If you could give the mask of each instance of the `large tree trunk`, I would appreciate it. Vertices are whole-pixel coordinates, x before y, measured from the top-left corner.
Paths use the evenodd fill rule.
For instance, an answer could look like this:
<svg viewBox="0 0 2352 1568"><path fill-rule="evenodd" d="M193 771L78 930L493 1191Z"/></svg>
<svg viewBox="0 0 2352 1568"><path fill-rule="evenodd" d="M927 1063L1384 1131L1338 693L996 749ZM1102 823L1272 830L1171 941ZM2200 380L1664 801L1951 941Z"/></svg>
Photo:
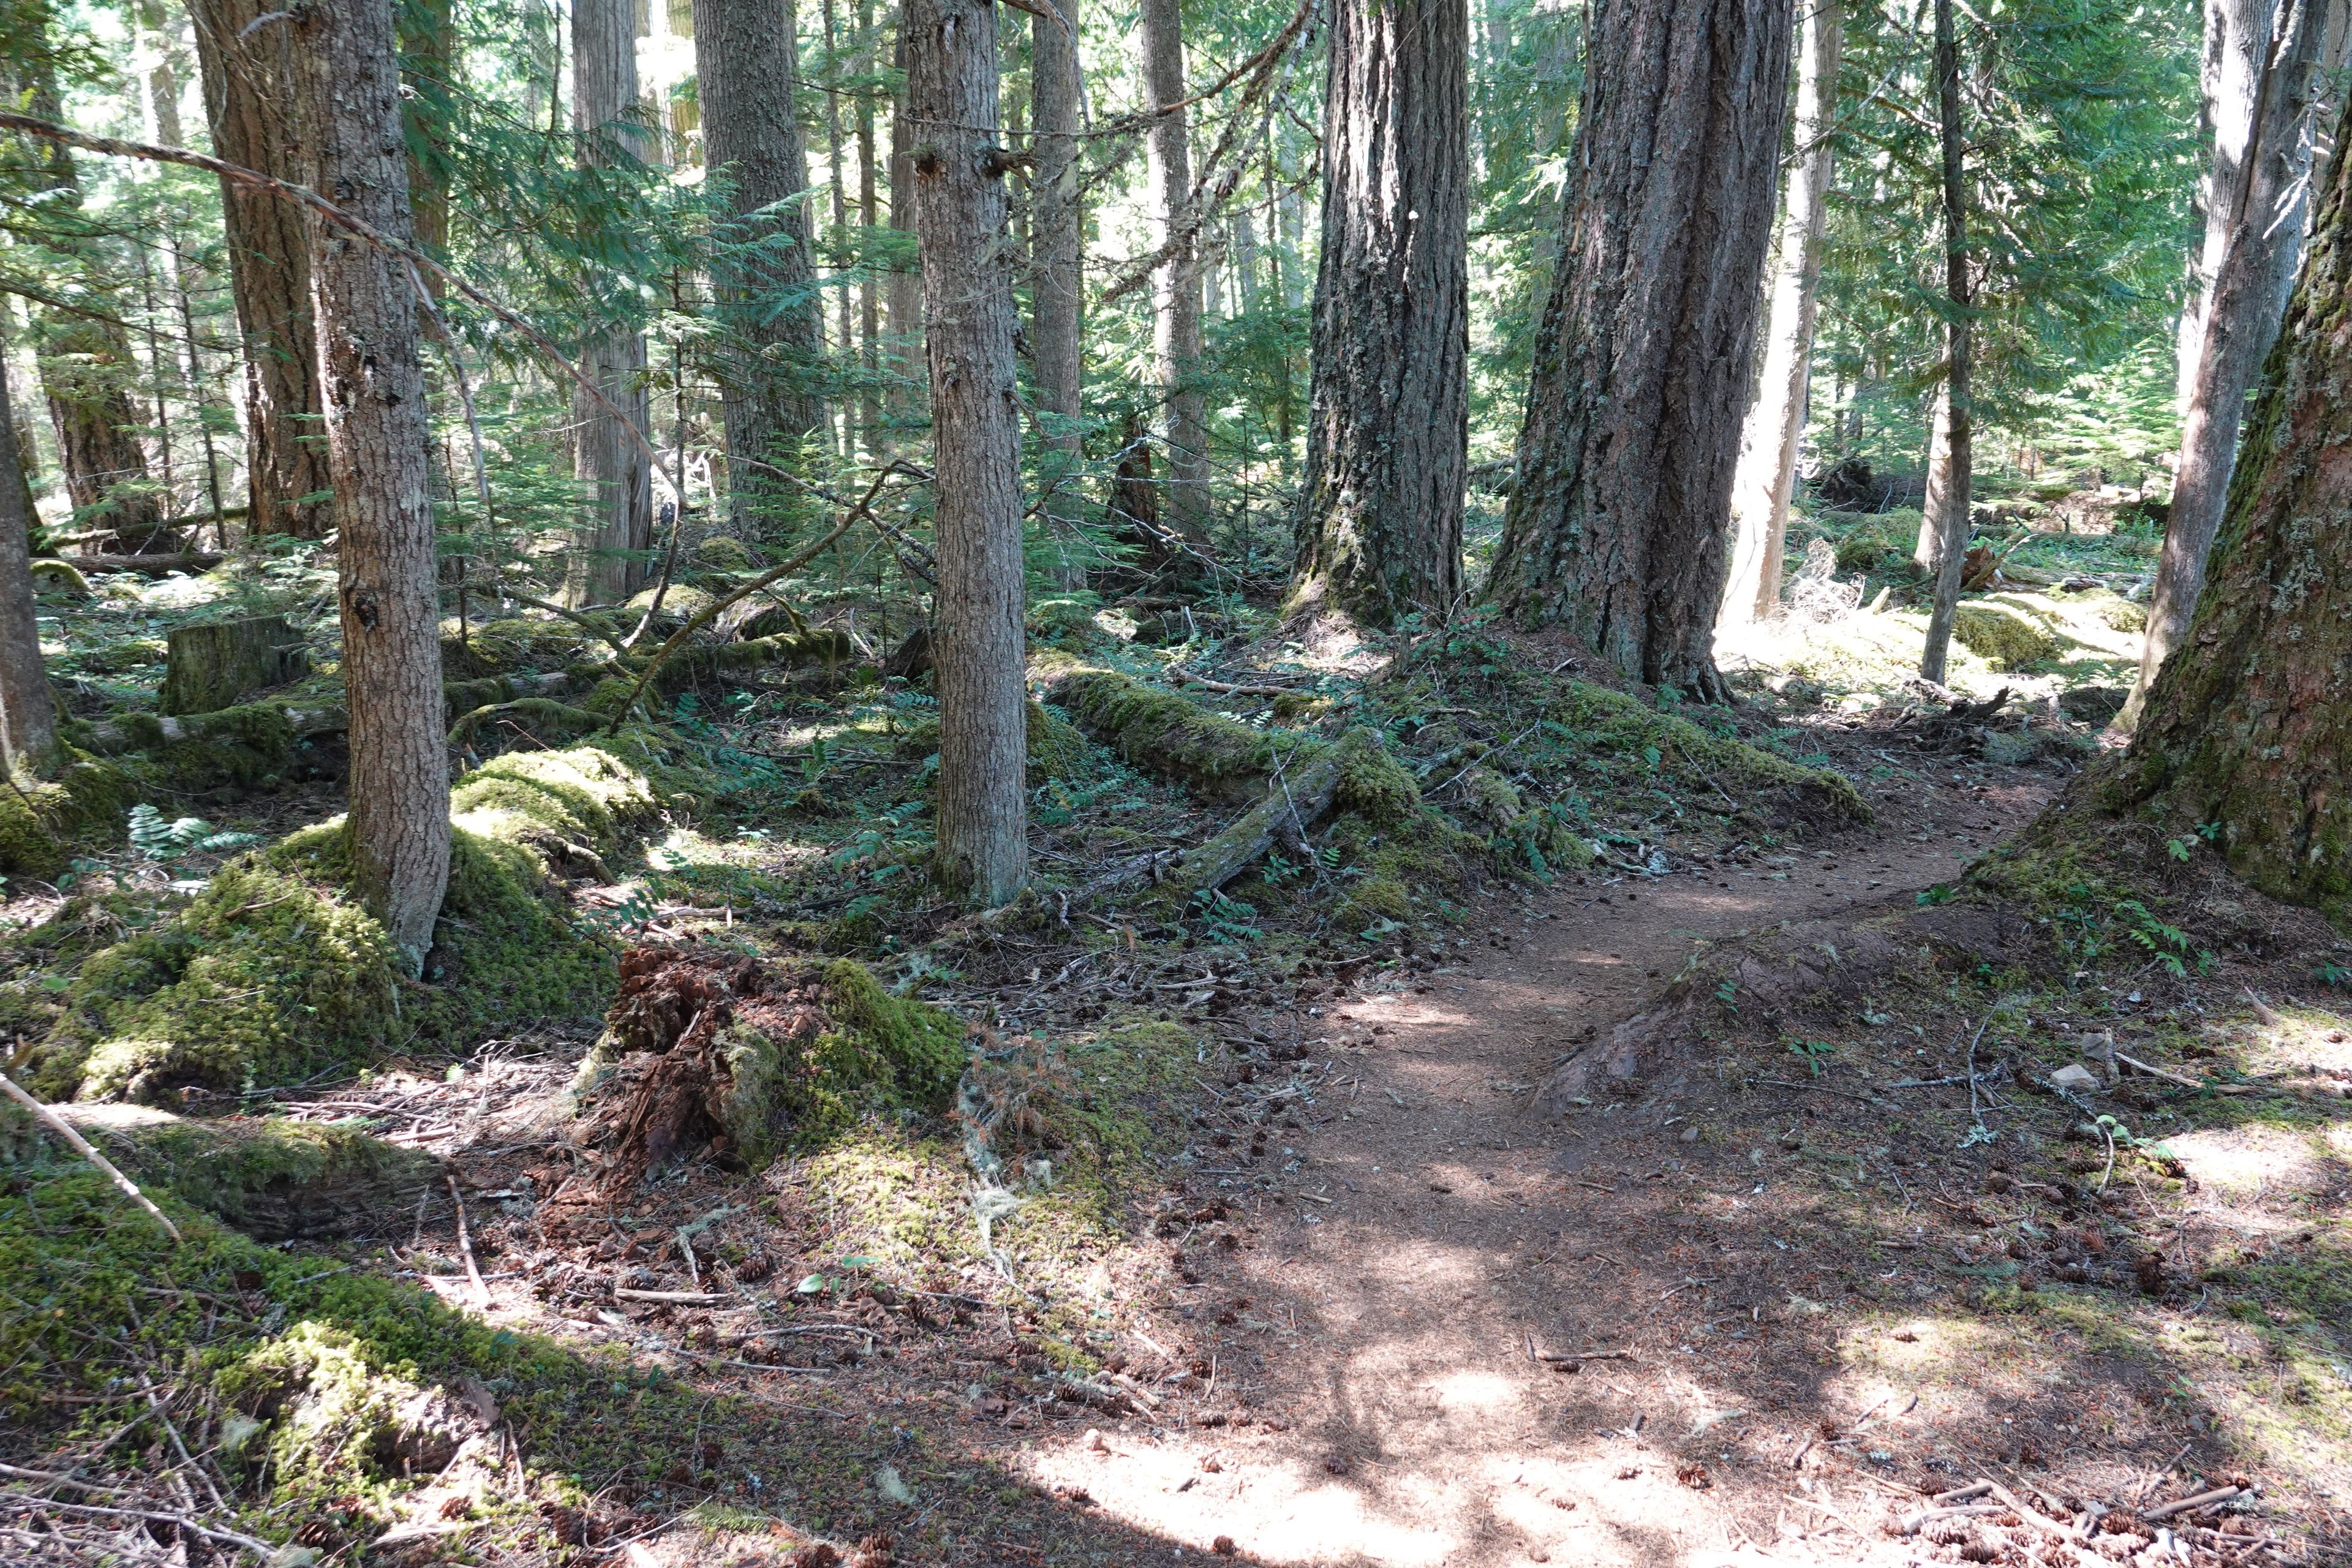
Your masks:
<svg viewBox="0 0 2352 1568"><path fill-rule="evenodd" d="M452 0L399 0L394 11L399 24L399 47L405 68L403 73L404 128L410 142L408 174L415 241L429 254L439 257L446 252L449 205L443 142L452 110L452 76L456 64ZM425 284L438 296L439 279L428 272Z"/></svg>
<svg viewBox="0 0 2352 1568"><path fill-rule="evenodd" d="M338 552L342 670L351 712L348 835L358 892L416 972L422 967L448 876L450 832L428 457L430 435L420 354L419 304L403 263L310 216L311 280ZM411 233L392 7L384 4L318 6L295 21L295 70L307 157L303 181L381 232L404 240Z"/></svg>
<svg viewBox="0 0 2352 1568"><path fill-rule="evenodd" d="M41 770L56 748L55 715L39 644L30 567L29 532L32 518L25 504L26 493L7 385L5 354L0 353L0 775Z"/></svg>
<svg viewBox="0 0 2352 1568"><path fill-rule="evenodd" d="M861 279L859 286L859 366L862 384L861 423L868 453L884 452L884 415L879 386L881 300L874 272L875 234L880 216L879 179L874 82L877 58L877 38L873 0L859 0L857 23L860 41L856 69L866 84L856 98L856 135L859 156L859 204Z"/></svg>
<svg viewBox="0 0 2352 1568"><path fill-rule="evenodd" d="M916 401L911 394L925 363L920 268L895 262L887 274L886 300L887 331L884 367L892 379L893 394L887 401L893 421L911 415ZM893 107L888 161L889 227L906 236L917 230L916 208L919 198L913 163L916 137L903 85ZM906 20L902 9L892 62L903 77L908 65Z"/></svg>
<svg viewBox="0 0 2352 1568"><path fill-rule="evenodd" d="M823 423L822 405L808 384L819 356L818 303L813 288L807 214L802 206L777 212L776 205L807 188L805 153L793 104L797 35L793 5L752 0L695 0L695 44L706 166L730 182L730 206L740 225L735 244L763 243L755 260L730 263L720 280L730 331L718 367L729 467L730 515L738 534L757 538L761 517L774 511L788 492L782 480L758 465L793 468L803 438Z"/></svg>
<svg viewBox="0 0 2352 1568"><path fill-rule="evenodd" d="M2331 0L2281 0L2275 15L2276 37L2265 32L2255 48L2266 58L2252 116L2252 131L2229 158L2218 133L2209 186L2228 186L2227 207L2218 213L2222 246L2201 310L2172 500L2134 691L2116 723L2123 731L2134 726L2158 670L2187 628L2226 500L2245 398L2271 346L2302 249L2315 113ZM2208 260L2215 226L2208 221Z"/></svg>
<svg viewBox="0 0 2352 1568"><path fill-rule="evenodd" d="M1440 614L1462 594L1461 539L1466 479L1468 132L1466 114L1468 25L1465 0L1341 0L1332 22L1323 139L1323 235L1315 302L1307 479L1298 522L1298 605L1320 601L1374 626L1385 626L1417 607Z"/></svg>
<svg viewBox="0 0 2352 1568"><path fill-rule="evenodd" d="M2193 395L2212 290L2227 251L2243 180L2265 53L2291 0L2204 0L2199 131L2210 136L2213 150L2196 190L2195 205L2202 222L2200 239L2189 257L2188 292L2178 326L2176 350L2177 402L2185 419Z"/></svg>
<svg viewBox="0 0 2352 1568"><path fill-rule="evenodd" d="M180 110L180 75L174 62L175 44L168 14L161 0L138 0L137 10L142 48L148 58L145 85L153 139L165 146L184 145Z"/></svg>
<svg viewBox="0 0 2352 1568"><path fill-rule="evenodd" d="M1007 902L1026 881L1025 795L1026 737L1019 427L1013 345L1015 316L1003 174L1010 158L998 145L997 11L990 0L908 0L906 25L909 115L929 130L914 159L933 413L938 581L934 624L935 679L941 708L936 866L955 894L983 908Z"/></svg>
<svg viewBox="0 0 2352 1568"><path fill-rule="evenodd" d="M1717 626L1727 627L1769 618L1778 613L1789 511L1809 405L1809 387L1822 246L1832 170L1832 144L1842 50L1842 0L1816 0L1804 25L1794 133L1795 157L1790 174L1759 395L1748 413L1732 497L1735 552Z"/></svg>
<svg viewBox="0 0 2352 1568"><path fill-rule="evenodd" d="M627 427L631 422L640 433L651 425L645 338L636 325L624 321L595 329L581 347L581 369L627 422L582 389L572 394L574 477L590 489L587 520L578 535L567 588L574 604L615 604L626 599L641 582L652 541L651 478L643 449ZM574 121L583 163L593 168L642 160L646 151L635 60L635 5L628 0L576 0L572 9L574 49Z"/></svg>
<svg viewBox="0 0 2352 1568"><path fill-rule="evenodd" d="M1046 0L1045 11L1032 18L1032 79L1035 137L1032 183L1032 308L1029 331L1039 413L1045 416L1046 480L1057 487L1046 508L1062 586L1083 587L1087 572L1077 546L1079 513L1074 479L1082 460L1082 437L1077 423L1082 412L1082 224L1079 150L1081 79L1076 41L1078 0Z"/></svg>
<svg viewBox="0 0 2352 1568"><path fill-rule="evenodd" d="M2276 897L2319 906L2339 922L2352 913L2352 469L2340 458L2352 436L2352 345L2341 329L2342 302L2352 289L2352 159L2336 157L2330 171L2321 222L2253 411L2204 592L2199 597L2180 656L2166 660L2152 686L2142 720L2105 806L2181 826L2219 822L2221 847L2237 875ZM2338 127L2337 146L2352 130L2350 121Z"/></svg>
<svg viewBox="0 0 2352 1568"><path fill-rule="evenodd" d="M274 195L223 181L222 202L236 317L243 345L250 529L255 533L318 538L327 527L328 462L318 437L320 408L305 234L299 208ZM287 180L303 179L300 144L293 130L290 33L268 0L189 0L206 111L215 153L227 162Z"/></svg>
<svg viewBox="0 0 2352 1568"><path fill-rule="evenodd" d="M1540 330L1514 490L1488 590L1520 621L1562 624L1625 674L1712 700L1725 694L1710 649L1725 573L1729 496L1750 383L1755 321L1772 219L1792 31L1790 0L1595 0L1580 117L1569 177L1562 250Z"/></svg>
<svg viewBox="0 0 2352 1568"><path fill-rule="evenodd" d="M1946 325L1947 363L1932 438L1921 538L1923 550L1931 532L1935 541L1936 585L1921 663L1922 678L1939 684L1945 679L1951 629L1956 614L1971 525L1973 408L1971 392L1971 292L1967 257L1964 157L1958 43L1950 0L1935 0L1935 69L1937 86L1948 313Z"/></svg>
<svg viewBox="0 0 2352 1568"><path fill-rule="evenodd" d="M1202 342L1197 213L1193 210L1186 110L1171 108L1186 99L1180 0L1140 0L1139 22L1145 95L1155 115L1147 139L1150 211L1163 255L1153 279L1155 360L1161 390L1168 459L1167 515L1177 531L1196 543L1205 541L1208 512L1205 398L1199 384Z"/></svg>
<svg viewBox="0 0 2352 1568"><path fill-rule="evenodd" d="M86 226L81 185L69 151L60 143L47 142L34 150L47 184L56 247L78 263L71 286L90 303L88 312L47 304L35 308L33 342L37 369L58 447L59 463L79 527L110 529L121 551L134 552L172 547L161 525L164 509L151 481L139 433L145 421L130 394L142 374L128 334L108 297L119 258L107 256L100 236ZM43 52L23 75L36 114L61 121L63 110L50 61Z"/></svg>

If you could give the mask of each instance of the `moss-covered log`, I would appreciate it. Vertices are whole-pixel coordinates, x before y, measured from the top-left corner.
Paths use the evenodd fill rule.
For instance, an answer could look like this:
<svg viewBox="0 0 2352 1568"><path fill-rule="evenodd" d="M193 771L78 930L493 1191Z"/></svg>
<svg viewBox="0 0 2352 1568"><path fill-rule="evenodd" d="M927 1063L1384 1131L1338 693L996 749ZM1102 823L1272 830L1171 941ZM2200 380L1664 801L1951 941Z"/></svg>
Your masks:
<svg viewBox="0 0 2352 1568"><path fill-rule="evenodd" d="M1068 712L1079 726L1129 763L1160 776L1181 782L1206 799L1244 799L1276 769L1276 761L1303 742L1303 738L1258 730L1204 708L1178 694L1112 671L1080 668L1052 679L1047 699Z"/></svg>
<svg viewBox="0 0 2352 1568"><path fill-rule="evenodd" d="M158 708L166 715L205 715L237 704L257 692L300 679L310 668L304 641L281 615L201 624L175 628L168 634L167 672L159 696Z"/></svg>
<svg viewBox="0 0 2352 1568"><path fill-rule="evenodd" d="M574 1139L603 1152L606 1191L617 1194L672 1158L709 1148L755 1169L792 1142L841 1130L863 1111L895 1107L943 1110L967 1061L964 1024L920 1002L893 997L856 961L763 963L730 952L639 948L623 955L619 994L573 1090L582 1108Z"/></svg>
<svg viewBox="0 0 2352 1568"><path fill-rule="evenodd" d="M413 1210L420 1194L441 1182L442 1163L428 1152L398 1147L355 1129L273 1118L189 1119L142 1106L80 1104L58 1107L60 1117L146 1188L163 1187L263 1242L354 1234Z"/></svg>

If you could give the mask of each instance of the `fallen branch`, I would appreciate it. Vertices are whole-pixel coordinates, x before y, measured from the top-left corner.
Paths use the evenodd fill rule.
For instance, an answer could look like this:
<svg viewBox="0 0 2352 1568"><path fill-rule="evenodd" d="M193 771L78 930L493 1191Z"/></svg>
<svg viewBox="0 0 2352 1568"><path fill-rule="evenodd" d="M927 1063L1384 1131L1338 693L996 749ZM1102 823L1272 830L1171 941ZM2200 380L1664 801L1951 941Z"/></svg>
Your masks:
<svg viewBox="0 0 2352 1568"><path fill-rule="evenodd" d="M1278 842L1303 844L1304 832L1329 808L1336 795L1348 756L1370 743L1353 732L1306 763L1294 777L1278 773L1265 797L1234 823L1204 844L1186 854L1177 880L1185 890L1196 892L1220 889L1262 857Z"/></svg>
<svg viewBox="0 0 2352 1568"><path fill-rule="evenodd" d="M225 1541L253 1553L266 1563L275 1561L278 1549L252 1537L198 1522L188 1516L147 1509L136 1509L71 1503L16 1492L0 1492L0 1503L35 1510L49 1509L100 1517L167 1523L205 1537Z"/></svg>
<svg viewBox="0 0 2352 1568"><path fill-rule="evenodd" d="M613 1292L617 1299L673 1305L711 1306L727 1304L731 1299L722 1294L693 1291L656 1290L616 1287Z"/></svg>
<svg viewBox="0 0 2352 1568"><path fill-rule="evenodd" d="M16 1084L4 1073L0 1073L0 1090L30 1111L66 1142L68 1146L109 1177L126 1194L148 1212L163 1228L176 1245L184 1239L176 1226L135 1184L50 1108Z"/></svg>
<svg viewBox="0 0 2352 1568"><path fill-rule="evenodd" d="M221 564L227 557L215 552L187 552L164 554L118 554L105 553L36 558L35 565L45 560L57 560L84 572L125 572L161 576L174 572L201 572Z"/></svg>
<svg viewBox="0 0 2352 1568"><path fill-rule="evenodd" d="M2241 1495L2244 1489L2231 1485L2213 1489L2144 1512L2141 1516L2144 1521L2154 1523L2180 1513L2230 1500Z"/></svg>
<svg viewBox="0 0 2352 1568"><path fill-rule="evenodd" d="M2114 1054L2116 1061L2144 1073L2189 1089L2201 1090L2207 1086L2204 1082L2170 1070L2156 1067L2118 1051Z"/></svg>
<svg viewBox="0 0 2352 1568"><path fill-rule="evenodd" d="M487 1307L490 1301L490 1295L479 1271L471 1245L467 1215L456 1176L449 1173L445 1178L456 1209L458 1247L478 1304Z"/></svg>

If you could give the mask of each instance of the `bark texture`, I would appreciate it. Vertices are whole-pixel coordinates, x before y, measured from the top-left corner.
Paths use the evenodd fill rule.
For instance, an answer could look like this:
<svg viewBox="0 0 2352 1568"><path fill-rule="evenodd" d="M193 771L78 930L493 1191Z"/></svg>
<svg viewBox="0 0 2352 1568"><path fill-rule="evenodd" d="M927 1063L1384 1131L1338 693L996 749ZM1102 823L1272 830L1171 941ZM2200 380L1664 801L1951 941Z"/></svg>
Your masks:
<svg viewBox="0 0 2352 1568"><path fill-rule="evenodd" d="M1561 255L1534 350L1534 370L1514 489L1489 590L1519 620L1562 624L1626 674L1714 700L1725 694L1710 653L1713 625L1726 575L1728 501L1750 382L1755 320L1771 224L1793 24L1789 0L1597 0L1590 19L1591 49L1569 179Z"/></svg>
<svg viewBox="0 0 2352 1568"><path fill-rule="evenodd" d="M235 305L243 344L247 464L252 531L316 538L327 528L328 462L318 423L321 411L304 226L299 208L273 195L223 182L222 199ZM296 182L305 177L302 149L294 131L294 33L286 21L260 21L276 9L268 0L190 0L205 103L215 152L227 162Z"/></svg>
<svg viewBox="0 0 2352 1568"><path fill-rule="evenodd" d="M801 440L823 424L823 408L807 380L820 354L819 306L813 286L807 214L778 205L807 188L806 160L800 128L792 111L797 36L793 6L753 0L696 0L694 37L707 167L724 174L730 184L730 207L740 226L733 242L761 247L755 257L730 263L721 281L730 332L718 365L729 468L730 514L740 536L757 537L761 516L776 509L785 494L782 481L754 465L793 467Z"/></svg>
<svg viewBox="0 0 2352 1568"><path fill-rule="evenodd" d="M1440 612L1462 594L1461 539L1467 458L1468 16L1465 0L1340 0L1331 31L1323 143L1323 231L1315 303L1307 479L1298 526L1297 603L1320 601L1377 626L1419 607Z"/></svg>
<svg viewBox="0 0 2352 1568"><path fill-rule="evenodd" d="M2189 290L2176 338L2177 403L2185 418L2192 397L2212 288L2227 251L2244 175L2264 57L2277 23L2293 0L2204 0L2200 75L2200 132L2210 134L2213 149L2196 192L2196 208L2203 223L2199 243L2189 255Z"/></svg>
<svg viewBox="0 0 2352 1568"><path fill-rule="evenodd" d="M1202 285L1185 110L1157 113L1148 135L1147 156L1150 208L1164 257L1153 276L1155 361L1164 405L1164 427L1168 452L1166 514L1178 531L1195 542L1204 541L1208 507L1205 400L1199 383L1202 351ZM1145 97L1155 112L1181 102L1186 95L1180 0L1140 0L1139 21Z"/></svg>
<svg viewBox="0 0 2352 1568"><path fill-rule="evenodd" d="M2169 517L2157 570L2137 680L2116 724L2126 730L2136 723L2156 674L2185 632L2203 582L2206 563L2226 501L2246 396L2276 335L2280 316L2301 254L2315 115L2320 87L2331 0L2280 0L2275 36L2265 30L2258 51L2267 57L2252 111L2250 130L2229 170L2218 134L2209 184L2219 189L2230 172L2228 205L2209 216L2206 259L2212 264L2210 288L2202 304ZM2221 231L2220 258L2210 257L2217 217Z"/></svg>
<svg viewBox="0 0 2352 1568"><path fill-rule="evenodd" d="M984 908L1006 903L1026 881L1025 794L1026 741L1023 566L1012 241L1006 232L1005 153L998 144L997 11L990 0L908 0L906 12L909 112L922 132L913 154L936 455L934 489L938 579L934 619L935 680L941 708L936 865L942 879L958 896Z"/></svg>
<svg viewBox="0 0 2352 1568"><path fill-rule="evenodd" d="M429 469L430 436L420 354L419 303L402 264L310 216L311 282L337 536L342 666L350 709L349 841L357 889L415 971L421 969L448 877L450 837ZM315 7L299 18L295 62L307 162L304 182L385 234L406 239L410 226L392 9L387 5Z"/></svg>
<svg viewBox="0 0 2352 1568"><path fill-rule="evenodd" d="M1734 551L1718 626L1730 626L1776 616L1784 565L1786 526L1809 405L1810 375L1825 222L1832 172L1832 144L1843 37L1841 0L1816 0L1804 20L1794 132L1795 160L1790 169L1758 398L1748 410L1733 490Z"/></svg>
<svg viewBox="0 0 2352 1568"><path fill-rule="evenodd" d="M25 504L25 491L8 392L5 354L0 354L0 773L40 769L56 747L55 714L38 640L30 565L29 530L32 518Z"/></svg>
<svg viewBox="0 0 2352 1568"><path fill-rule="evenodd" d="M651 476L642 449L624 421L582 389L572 394L574 477L591 490L570 574L569 595L578 604L618 604L634 592L645 575L645 553L652 544ZM583 163L593 168L642 159L645 153L635 58L635 7L630 0L578 0L572 8L574 55L574 122ZM581 370L641 432L651 425L645 339L635 324L616 323L593 334L580 348Z"/></svg>
<svg viewBox="0 0 2352 1568"><path fill-rule="evenodd" d="M924 374L922 288L919 266L893 265L886 280L887 341L883 356L894 390L887 401L889 417L896 419L909 415L916 400L912 395L919 378ZM919 192L912 166L916 137L903 87L894 105L888 158L889 227L903 234L914 235ZM903 9L892 64L903 76L908 66Z"/></svg>
<svg viewBox="0 0 2352 1568"><path fill-rule="evenodd" d="M1935 0L1934 68L1937 84L1947 296L1947 364L1932 437L1919 548L1926 551L1933 535L1937 579L1921 664L1922 678L1940 684L1944 679L1970 531L1973 442L1971 288L1967 256L1964 159L1958 41L1950 0Z"/></svg>
<svg viewBox="0 0 2352 1568"><path fill-rule="evenodd" d="M452 0L398 0L395 12L403 72L404 131L409 139L408 174L415 238L420 247L437 258L446 253L449 200L443 141L451 109L451 74L455 68ZM440 283L435 275L425 274L426 288L437 296Z"/></svg>
<svg viewBox="0 0 2352 1568"><path fill-rule="evenodd" d="M1048 478L1057 487L1045 509L1056 548L1055 572L1064 587L1083 587L1087 570L1076 548L1079 500L1068 488L1081 460L1083 225L1079 153L1081 79L1076 39L1079 0L1043 0L1054 14L1032 18L1032 90L1034 125L1031 269L1032 304L1029 332L1039 413L1046 416L1045 445L1052 454Z"/></svg>
<svg viewBox="0 0 2352 1568"><path fill-rule="evenodd" d="M2319 906L2341 921L2352 908L2352 341L2344 331L2345 300L2352 290L2352 160L2337 158L2331 168L2316 235L2251 418L2220 536L2182 651L2160 669L2126 757L2118 805L2149 810L2168 824L2221 823L2220 844L2236 874L2276 897Z"/></svg>

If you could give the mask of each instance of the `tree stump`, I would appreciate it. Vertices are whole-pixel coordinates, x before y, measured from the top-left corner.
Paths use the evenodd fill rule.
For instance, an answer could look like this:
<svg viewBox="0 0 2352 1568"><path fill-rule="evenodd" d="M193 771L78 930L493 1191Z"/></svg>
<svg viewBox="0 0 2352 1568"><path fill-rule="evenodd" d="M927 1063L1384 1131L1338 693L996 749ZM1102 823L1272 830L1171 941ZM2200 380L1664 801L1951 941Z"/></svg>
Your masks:
<svg viewBox="0 0 2352 1568"><path fill-rule="evenodd" d="M301 638L282 616L274 616L183 627L169 633L166 674L160 699L162 711L171 716L208 713L242 703L256 692L301 678L310 668L308 654Z"/></svg>

